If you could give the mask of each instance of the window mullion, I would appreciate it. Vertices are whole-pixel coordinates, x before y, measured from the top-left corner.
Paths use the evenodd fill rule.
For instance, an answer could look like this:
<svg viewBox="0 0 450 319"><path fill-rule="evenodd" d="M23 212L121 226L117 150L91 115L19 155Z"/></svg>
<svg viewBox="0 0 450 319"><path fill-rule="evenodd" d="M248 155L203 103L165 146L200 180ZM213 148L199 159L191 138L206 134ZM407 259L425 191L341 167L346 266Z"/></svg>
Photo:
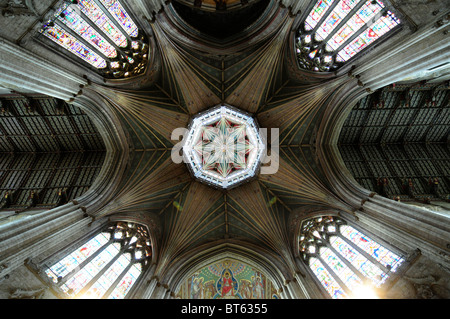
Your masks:
<svg viewBox="0 0 450 319"><path fill-rule="evenodd" d="M81 296L89 290L92 285L96 283L101 276L114 264L123 253L123 249L120 249L114 257L105 265L103 267L86 285L86 286L81 289L77 294L75 298L77 298ZM113 240L112 242L109 242L112 244Z"/></svg>
<svg viewBox="0 0 450 319"><path fill-rule="evenodd" d="M334 51L332 55L335 56L344 48L366 30L376 22L387 10L388 9L384 8L382 10L375 15L372 19L365 23L365 25L363 26L357 31L348 39L335 50Z"/></svg>
<svg viewBox="0 0 450 319"><path fill-rule="evenodd" d="M108 245L112 243L113 242L109 241L106 243L98 249L95 253L90 256L74 269L65 276L62 280L58 282L58 285L61 286L67 282L67 280L74 276L77 272L84 268L88 263L99 255Z"/></svg>
<svg viewBox="0 0 450 319"><path fill-rule="evenodd" d="M98 54L100 57L106 61L110 60L111 59L103 54L103 53L90 43L84 39L77 33L58 19L54 21L65 31L74 37L79 41L89 48L91 50Z"/></svg>
<svg viewBox="0 0 450 319"><path fill-rule="evenodd" d="M104 13L110 20L113 24L121 30L123 34L127 39L128 43L127 47L130 47L132 42L132 40L128 33L126 31L121 24L116 21L116 20L105 6L98 0L91 0L94 2L101 8Z"/></svg>
<svg viewBox="0 0 450 319"><path fill-rule="evenodd" d="M373 263L384 272L387 273L391 270L388 269L377 260L370 255L368 253L341 234L339 234L339 237L352 247L358 251L360 253L367 259Z"/></svg>
<svg viewBox="0 0 450 319"><path fill-rule="evenodd" d="M363 0L359 2L344 18L328 35L322 42L320 46L320 47L324 47L326 44L334 34L338 31L347 23L350 18L354 16L357 12L366 2L367 1ZM365 26L361 27L362 28ZM356 31L357 32L360 30Z"/></svg>
<svg viewBox="0 0 450 319"><path fill-rule="evenodd" d="M335 249L327 240L327 244L328 248L338 256L351 270L354 273L364 282L367 278L358 270L342 255L337 251Z"/></svg>
<svg viewBox="0 0 450 319"><path fill-rule="evenodd" d="M317 23L315 27L310 31L307 31L311 33L310 34L314 35L319 27L323 24L323 23L333 11L336 6L340 3L340 0L335 0L330 6L327 11L324 15Z"/></svg>
<svg viewBox="0 0 450 319"><path fill-rule="evenodd" d="M121 273L107 290L101 298L101 299L105 299L109 297L110 295L118 285L122 279L134 264L133 261L130 261L130 262L127 266Z"/></svg>
<svg viewBox="0 0 450 319"><path fill-rule="evenodd" d="M327 261L323 260L320 254L320 249L319 247L319 252L317 257L327 270L330 274L347 294L351 295L352 293L352 292L344 283L339 277L329 266L326 262Z"/></svg>
<svg viewBox="0 0 450 319"><path fill-rule="evenodd" d="M110 39L108 35L103 31L94 23L89 23L90 27L91 27L98 33L103 36L106 41L116 49L117 53L117 57L118 59L122 59L121 54L124 58L127 54L123 51L123 48L120 48L114 41ZM79 14L81 18L83 18L85 21L90 22L92 21L84 12L80 10ZM127 41L131 41L127 36L127 34L123 33L127 38ZM112 60L108 57L108 61Z"/></svg>

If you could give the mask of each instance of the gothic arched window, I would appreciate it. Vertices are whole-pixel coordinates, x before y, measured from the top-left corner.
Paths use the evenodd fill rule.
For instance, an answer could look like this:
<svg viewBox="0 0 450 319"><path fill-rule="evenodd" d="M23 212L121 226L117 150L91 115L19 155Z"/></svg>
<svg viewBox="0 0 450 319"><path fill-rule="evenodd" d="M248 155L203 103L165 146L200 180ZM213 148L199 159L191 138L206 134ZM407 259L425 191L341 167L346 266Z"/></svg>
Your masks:
<svg viewBox="0 0 450 319"><path fill-rule="evenodd" d="M296 39L296 49L299 65L304 69L321 72L334 71L354 56L400 24L400 19L387 9L381 0L317 0L314 6L305 20L300 27Z"/></svg>
<svg viewBox="0 0 450 319"><path fill-rule="evenodd" d="M44 270L55 289L68 298L90 298L121 299L125 297L149 263L152 253L152 247L147 227L133 223L119 222L108 227L60 260Z"/></svg>
<svg viewBox="0 0 450 319"><path fill-rule="evenodd" d="M341 298L358 297L358 292L362 289L369 286L379 287L403 264L404 259L357 230L338 217L332 216L324 216L307 220L302 223L299 241L299 247L301 256L325 289L333 299Z"/></svg>
<svg viewBox="0 0 450 319"><path fill-rule="evenodd" d="M106 77L116 78L133 76L142 73L148 60L149 47L145 42L145 36L141 33L129 14L119 0L65 0L38 32L98 70Z"/></svg>

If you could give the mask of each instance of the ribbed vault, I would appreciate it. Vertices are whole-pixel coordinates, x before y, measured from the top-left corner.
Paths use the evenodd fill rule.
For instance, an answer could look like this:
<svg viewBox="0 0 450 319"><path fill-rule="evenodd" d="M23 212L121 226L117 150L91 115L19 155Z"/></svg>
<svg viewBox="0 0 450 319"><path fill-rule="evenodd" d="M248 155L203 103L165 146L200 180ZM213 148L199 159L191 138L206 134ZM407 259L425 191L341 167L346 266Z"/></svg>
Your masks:
<svg viewBox="0 0 450 319"><path fill-rule="evenodd" d="M162 62L161 76L151 87L145 90L126 90L107 88L95 85L90 87L106 98L114 106L113 110L122 120L129 133L132 145L129 167L114 199L96 215L147 210L160 216L163 228L156 274L161 277L173 262L184 252L197 249L200 245L212 241L238 239L242 242L248 241L274 254L280 263L291 269L297 269L292 252L287 222L290 211L299 205L326 205L332 208L346 210L348 206L329 190L315 159L314 126L322 106L332 92L349 80L346 76L329 83L307 86L289 78L285 71L287 43L290 39L293 20L285 11L277 30L269 37L239 52L221 56L206 54L208 44L196 43L205 46L203 51L196 50L194 46L187 48L172 40L158 20L152 25ZM264 128L278 128L280 133L280 155L278 172L271 175L260 174L257 179L229 191L217 190L193 180L185 164L175 164L171 158L171 152L178 140L172 140L171 133L175 128L186 128L191 116L221 102L228 103L253 114Z"/></svg>
<svg viewBox="0 0 450 319"><path fill-rule="evenodd" d="M359 78L349 73L334 73L312 77L311 73L300 71L294 63L295 53L292 47L299 16L294 16L292 6L285 8L282 1L271 1L256 22L247 28L242 37L225 42L209 37L200 36L198 30L181 20L172 4L168 1L153 20L147 18L149 33L156 44L152 52L158 59L158 77L146 88L125 89L119 82L105 85L90 82L83 90L85 96L100 96L106 101L104 108L119 120L126 133L129 144L118 152L128 160L123 171L121 166L118 180L111 181L113 191L100 200L102 204L99 210L88 211L88 216L100 221L104 217L148 214L158 220L157 257L152 275L175 289L194 268L231 256L240 260L252 262L262 269L278 285L283 285L282 278L291 280L300 272L294 251L290 217L300 207L307 207L314 211L322 208L355 216L354 202L361 201L356 195L351 200L343 197L333 175L319 158L321 146L328 143L319 130L334 107L333 103L346 96L350 102L371 92ZM279 158L271 158L279 166L274 174L261 174L254 179L231 190L216 189L195 180L184 163L176 163L170 158L179 141L179 136L172 136L176 128L186 128L194 115L221 103L226 103L253 114L262 128L279 130ZM409 133L418 133L421 128L409 129L417 123L412 121L403 131L381 132L386 126L357 124L357 116L353 113L342 129L342 144L357 143L365 134L372 136L372 142L381 143L384 138L406 141L404 137ZM387 99L393 103L388 109L397 109L396 102L401 101L402 92L387 92ZM438 110L435 117L441 116L443 127L449 128L445 110ZM364 113L363 117L368 119L371 112L360 106L366 102L362 102L354 111ZM431 136L434 128L424 125L427 136ZM327 131L339 131L340 127L326 127ZM191 7L195 1L178 1ZM364 101L372 101L377 95L370 95ZM82 97L76 96L71 101L77 102ZM440 99L449 99L446 92ZM439 131L436 136L448 136ZM362 134L354 137L359 128ZM265 1L250 1L248 3L261 3ZM268 144L269 151L276 145ZM346 107L339 104L340 112ZM345 161L352 157L343 155ZM236 6L238 1L229 1ZM213 1L202 1L211 5Z"/></svg>

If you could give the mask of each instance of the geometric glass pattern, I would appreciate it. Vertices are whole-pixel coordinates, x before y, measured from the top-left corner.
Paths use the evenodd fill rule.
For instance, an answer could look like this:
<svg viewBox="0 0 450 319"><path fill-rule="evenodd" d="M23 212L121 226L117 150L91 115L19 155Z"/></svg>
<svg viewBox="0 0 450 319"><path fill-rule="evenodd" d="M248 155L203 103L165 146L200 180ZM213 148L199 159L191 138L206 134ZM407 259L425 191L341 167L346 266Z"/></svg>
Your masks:
<svg viewBox="0 0 450 319"><path fill-rule="evenodd" d="M79 1L66 1L52 14L39 31L43 35L107 75L115 77L125 77L137 74L136 68L142 72L144 62L148 59L148 45L143 42L144 38L139 35L139 31L135 23L120 2L116 0L81 0Z"/></svg>
<svg viewBox="0 0 450 319"><path fill-rule="evenodd" d="M299 240L299 247L302 258L307 263L322 285L333 299L341 298L358 297L354 292L367 285L379 287L403 264L404 259L357 230L338 217L332 216L323 216L306 220L302 224Z"/></svg>
<svg viewBox="0 0 450 319"><path fill-rule="evenodd" d="M380 0L317 0L308 16L300 27L296 39L296 50L299 63L303 69L322 72L334 71L344 63L400 24L400 19L390 12Z"/></svg>
<svg viewBox="0 0 450 319"><path fill-rule="evenodd" d="M132 223L119 222L109 227L48 268L43 271L57 288L66 298L99 299L124 299L144 269L149 265L149 261L152 255L152 250L148 232L146 227Z"/></svg>
<svg viewBox="0 0 450 319"><path fill-rule="evenodd" d="M261 160L265 147L256 122L254 118L248 114L240 111L229 105L222 104L197 115L192 120L183 145L183 156L194 177L212 186L227 189L238 185L255 176L260 166Z"/></svg>

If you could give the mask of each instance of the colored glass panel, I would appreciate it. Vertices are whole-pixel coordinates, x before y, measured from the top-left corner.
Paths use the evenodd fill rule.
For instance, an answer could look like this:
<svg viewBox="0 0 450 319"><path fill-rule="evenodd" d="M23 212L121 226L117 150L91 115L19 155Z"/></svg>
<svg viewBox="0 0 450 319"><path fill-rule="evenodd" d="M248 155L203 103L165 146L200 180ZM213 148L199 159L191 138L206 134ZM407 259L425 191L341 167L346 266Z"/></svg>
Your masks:
<svg viewBox="0 0 450 319"><path fill-rule="evenodd" d="M90 64L97 68L104 68L107 66L106 61L95 52L89 48L85 46L76 38L69 34L58 25L49 26L42 31L44 35L56 43Z"/></svg>
<svg viewBox="0 0 450 319"><path fill-rule="evenodd" d="M316 56L317 52L317 50L312 51L310 54L309 52L309 57L312 58L314 58Z"/></svg>
<svg viewBox="0 0 450 319"><path fill-rule="evenodd" d="M123 299L129 291L135 282L136 282L142 271L142 268L140 264L134 264L129 270L121 280L120 282L112 292L108 299Z"/></svg>
<svg viewBox="0 0 450 319"><path fill-rule="evenodd" d="M57 282L57 277L64 277L97 251L108 242L109 238L109 233L101 233L89 241L84 245L70 254L54 265L49 269L45 271L48 276L53 279L54 282Z"/></svg>
<svg viewBox="0 0 450 319"><path fill-rule="evenodd" d="M87 285L91 279L97 275L107 263L109 263L119 251L121 245L116 243L115 244L111 244L72 277L61 287L63 291L68 292L70 288L74 294L79 293L81 289Z"/></svg>
<svg viewBox="0 0 450 319"><path fill-rule="evenodd" d="M98 5L94 1L90 0L81 0L78 2L78 6L84 14L88 17L117 45L121 47L126 47L128 44L126 37L114 24L106 15Z"/></svg>
<svg viewBox="0 0 450 319"><path fill-rule="evenodd" d="M319 0L314 7L308 16L305 21L305 29L308 30L312 30L317 24L327 11L333 2L333 0Z"/></svg>
<svg viewBox="0 0 450 319"><path fill-rule="evenodd" d="M114 4L117 0L100 0L103 5L107 8L108 8Z"/></svg>
<svg viewBox="0 0 450 319"><path fill-rule="evenodd" d="M63 17L59 16L59 21L61 21L70 28L95 47L106 56L112 58L117 57L117 52L113 46L108 42L97 32L84 20L81 17L70 5L66 10L62 10Z"/></svg>
<svg viewBox="0 0 450 319"><path fill-rule="evenodd" d="M384 8L377 2L376 4L371 4L371 1L367 1L358 11L358 12L351 17L346 23L346 24L337 31L327 43L327 50L331 51L335 50L360 29L372 18L379 12Z"/></svg>
<svg viewBox="0 0 450 319"><path fill-rule="evenodd" d="M362 284L361 279L348 267L346 263L341 260L337 255L328 248L320 248L320 256L329 266L333 271L342 281L348 288L352 289L356 288Z"/></svg>
<svg viewBox="0 0 450 319"><path fill-rule="evenodd" d="M120 3L119 1L104 0L100 0L117 22L119 22L127 33L128 34L133 37L137 37L138 33L138 28L129 16L129 15Z"/></svg>
<svg viewBox="0 0 450 319"><path fill-rule="evenodd" d="M324 266L317 258L311 258L310 263L310 267L315 275L319 280L323 286L333 299L339 299L348 297L347 296L342 288Z"/></svg>
<svg viewBox="0 0 450 319"><path fill-rule="evenodd" d="M341 232L343 235L365 251L371 256L385 266L391 267L391 271L395 271L400 265L404 260L384 247L374 241L368 237L359 232L352 227L347 225L343 225L345 226L341 226Z"/></svg>
<svg viewBox="0 0 450 319"><path fill-rule="evenodd" d="M315 37L318 40L322 40L326 38L331 32L347 15L356 5L360 0L341 0L327 17L321 26L317 29Z"/></svg>
<svg viewBox="0 0 450 319"><path fill-rule="evenodd" d="M103 274L88 290L81 298L94 298L98 299L102 297L115 281L121 274L129 264L131 259L129 254L122 254Z"/></svg>
<svg viewBox="0 0 450 319"><path fill-rule="evenodd" d="M349 44L342 49L338 54L344 62L352 57L382 36L393 28L398 25L399 21L394 17L392 13L388 12L389 13L385 17L381 17L370 27L364 31L355 39Z"/></svg>
<svg viewBox="0 0 450 319"><path fill-rule="evenodd" d="M354 267L364 275L379 285L383 282L384 275L382 270L375 265L366 258L355 249L349 245L341 238L333 235L330 239L331 246L336 249L336 251L349 261Z"/></svg>
<svg viewBox="0 0 450 319"><path fill-rule="evenodd" d="M122 65L118 62L114 61L115 62L111 62L111 68L116 69L120 67Z"/></svg>

